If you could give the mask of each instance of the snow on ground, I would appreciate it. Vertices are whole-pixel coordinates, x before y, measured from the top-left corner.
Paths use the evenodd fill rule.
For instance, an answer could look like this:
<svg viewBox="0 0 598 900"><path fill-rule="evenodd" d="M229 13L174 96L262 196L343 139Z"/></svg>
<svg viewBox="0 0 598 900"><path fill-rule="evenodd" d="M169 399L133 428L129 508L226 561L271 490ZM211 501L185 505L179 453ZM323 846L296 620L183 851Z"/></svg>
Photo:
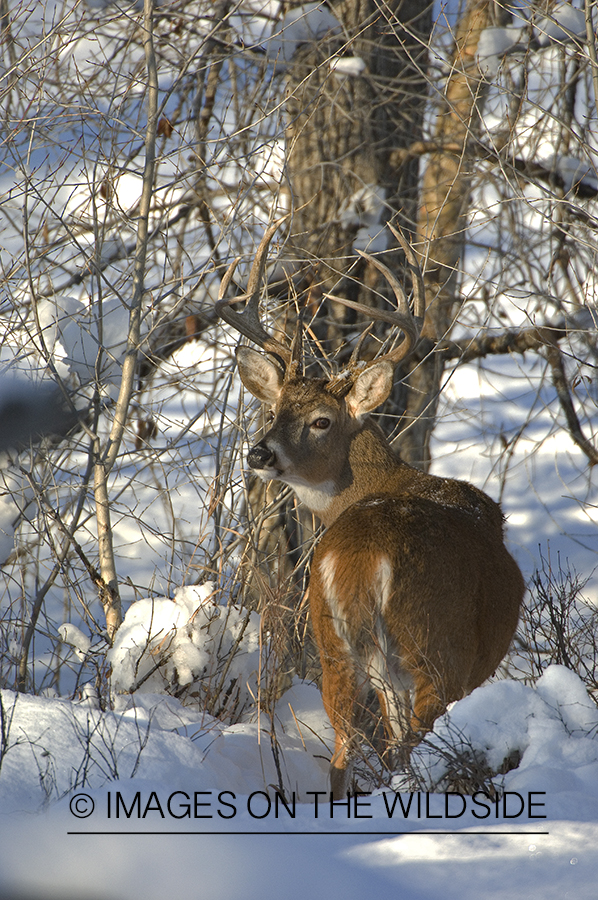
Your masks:
<svg viewBox="0 0 598 900"><path fill-rule="evenodd" d="M598 713L574 672L553 666L533 688L507 681L482 687L451 710L453 726L490 758L517 747L522 755L519 767L505 775L503 798L411 791L397 795L390 789L331 808L326 793L323 748L311 730L327 733L317 690L300 684L285 696L295 715L281 702L277 730L287 804L276 795L277 774L267 732L269 723L256 723L225 727L206 716L195 715L172 699L151 695L136 697L136 706L103 716L83 704L34 697L3 692L4 723L11 722L0 780L0 896L69 896L150 898L161 897L259 898L321 896L365 897L394 886L403 898L533 898L594 898L598 866ZM427 750L447 736L447 718L438 723Z"/></svg>

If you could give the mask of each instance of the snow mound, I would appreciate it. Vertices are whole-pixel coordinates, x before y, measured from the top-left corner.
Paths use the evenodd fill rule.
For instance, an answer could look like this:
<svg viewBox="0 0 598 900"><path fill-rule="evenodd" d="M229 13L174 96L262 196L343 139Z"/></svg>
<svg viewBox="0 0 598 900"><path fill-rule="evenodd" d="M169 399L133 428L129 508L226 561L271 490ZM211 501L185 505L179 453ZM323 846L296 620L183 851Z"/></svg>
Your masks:
<svg viewBox="0 0 598 900"><path fill-rule="evenodd" d="M231 791L238 795L269 789L282 781L285 791L326 790L326 767L319 757L322 752L316 741L304 741L296 725L277 723L275 744L279 758L277 763L273 750L272 727L267 715L261 721L227 726L206 713L182 705L176 698L145 694L117 698L117 711L101 711L84 703L55 698L49 699L0 689L0 711L5 733L0 739L0 828L5 815L36 812L50 806L67 806L73 790L89 790L104 810L106 790L118 789L129 798L139 790L167 795L175 790ZM303 693L308 717L319 697L316 687ZM298 704L295 709L298 722L303 720L303 709Z"/></svg>
<svg viewBox="0 0 598 900"><path fill-rule="evenodd" d="M256 699L260 659L260 616L234 606L219 605L214 583L200 585L179 588L173 598L148 598L133 603L129 608L107 657L112 669L112 685L115 692L169 693L188 701L198 699L201 709L218 711L218 717L233 721Z"/></svg>
<svg viewBox="0 0 598 900"><path fill-rule="evenodd" d="M511 768L505 775L492 779L496 786L507 790L528 791L541 784L544 792L549 786L551 793L568 792L598 800L598 711L580 678L572 671L560 665L549 666L534 687L507 680L485 685L454 705L436 723L434 729L412 753L412 765L416 775L427 788L441 790L450 789L451 761L459 755L476 760L484 771L495 773ZM399 776L393 783L396 789L404 789Z"/></svg>

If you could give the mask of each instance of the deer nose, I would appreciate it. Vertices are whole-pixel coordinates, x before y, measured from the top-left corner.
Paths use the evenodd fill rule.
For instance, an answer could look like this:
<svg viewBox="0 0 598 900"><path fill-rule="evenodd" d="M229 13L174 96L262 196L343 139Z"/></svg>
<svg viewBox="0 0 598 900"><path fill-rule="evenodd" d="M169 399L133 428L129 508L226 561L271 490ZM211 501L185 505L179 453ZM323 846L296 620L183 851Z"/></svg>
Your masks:
<svg viewBox="0 0 598 900"><path fill-rule="evenodd" d="M268 468L273 466L275 458L275 453L264 444L258 443L250 449L247 459L248 464L251 468L258 469Z"/></svg>

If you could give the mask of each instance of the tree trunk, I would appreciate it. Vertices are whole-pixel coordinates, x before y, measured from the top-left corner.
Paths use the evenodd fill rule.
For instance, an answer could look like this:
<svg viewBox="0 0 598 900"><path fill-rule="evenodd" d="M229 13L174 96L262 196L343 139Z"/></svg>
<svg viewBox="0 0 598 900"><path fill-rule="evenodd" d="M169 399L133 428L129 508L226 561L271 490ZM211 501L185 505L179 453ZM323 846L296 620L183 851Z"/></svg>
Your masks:
<svg viewBox="0 0 598 900"><path fill-rule="evenodd" d="M505 22L494 0L468 0L457 30L448 77L440 93L430 141L423 141L423 119L428 93L426 49L432 24L430 8L422 12L420 2L398 2L383 12L369 0L345 0L332 6L344 31L298 48L288 74L287 168L293 213L289 246L297 261L295 285L313 334L324 349L342 363L351 348L346 340L365 328L351 311L322 297L332 291L365 304L383 303L388 289L376 271L356 255L355 247L375 252L387 249L385 223L392 219L412 234L424 268L428 306L420 351L397 372L395 389L386 406L381 427L398 432L393 444L403 459L426 470L430 463L429 446L446 357L434 351L435 343L449 335L458 306L458 265L462 254L470 190L470 167L484 82L475 63L479 36L486 26ZM252 579L252 589L263 598L266 583L287 636L297 627L293 610L305 610L299 599L306 576L300 565L302 538L313 533L312 515L276 500L275 490L256 483L251 492L251 507L262 528L254 533L252 564L259 564L259 585ZM383 259L402 278L404 270L402 254L393 249ZM386 334L382 325L364 352L375 354ZM286 671L298 666L298 657L288 645L283 655ZM352 74L338 74L337 58L344 59ZM419 160L427 154L421 189L418 183ZM269 499L275 513L263 513Z"/></svg>
<svg viewBox="0 0 598 900"><path fill-rule="evenodd" d="M343 27L343 34L333 34L324 40L300 46L288 74L287 167L293 212L291 246L306 265L304 282L311 287L310 298L312 302L334 288L359 302L375 303L370 290L378 281L371 272L364 277L365 266L354 251L355 244L368 250L368 238L385 237L384 224L400 214L401 224L412 230L417 207L417 160L408 156L393 165L393 152L407 147L420 138L426 97L426 43L431 29L431 12L417 0L393 3L381 9L372 0L342 0L331 6ZM328 304L326 311L331 322L334 343L353 322L350 311L338 304ZM351 269L351 277L338 281Z"/></svg>
<svg viewBox="0 0 598 900"><path fill-rule="evenodd" d="M430 440L434 425L444 366L443 356L434 352L434 344L450 335L458 307L458 267L463 249L469 204L471 168L469 161L475 152L475 137L478 132L479 113L485 85L475 60L480 34L487 26L505 23L505 14L493 0L469 0L458 25L450 66L450 75L438 102L431 142L422 145L422 149L430 148L424 170L417 220L416 245L426 269L425 275L427 310L420 351L409 363L408 377L410 388L405 418L410 427L397 438L396 446L402 457L428 470L430 463Z"/></svg>

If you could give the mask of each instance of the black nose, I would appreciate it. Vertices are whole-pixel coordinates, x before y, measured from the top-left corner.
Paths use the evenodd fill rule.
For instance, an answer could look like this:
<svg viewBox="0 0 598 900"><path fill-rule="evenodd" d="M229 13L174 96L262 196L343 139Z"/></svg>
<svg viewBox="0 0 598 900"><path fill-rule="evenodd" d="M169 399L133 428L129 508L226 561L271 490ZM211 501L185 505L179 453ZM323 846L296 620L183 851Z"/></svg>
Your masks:
<svg viewBox="0 0 598 900"><path fill-rule="evenodd" d="M275 457L274 452L265 445L260 442L250 449L247 458L248 465L252 468L257 469L261 469L269 467L273 465Z"/></svg>

